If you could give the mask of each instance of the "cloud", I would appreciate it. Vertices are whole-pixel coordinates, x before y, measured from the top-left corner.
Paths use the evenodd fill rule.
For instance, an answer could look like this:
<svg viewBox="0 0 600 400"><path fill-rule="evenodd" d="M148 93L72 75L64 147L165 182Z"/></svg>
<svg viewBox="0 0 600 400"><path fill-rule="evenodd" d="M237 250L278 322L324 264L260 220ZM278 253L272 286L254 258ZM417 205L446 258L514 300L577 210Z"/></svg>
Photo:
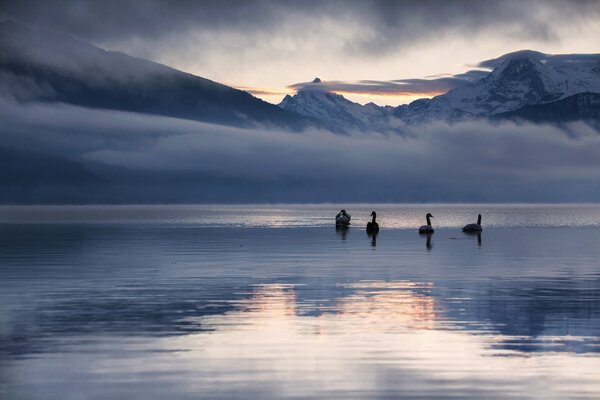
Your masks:
<svg viewBox="0 0 600 400"><path fill-rule="evenodd" d="M598 64L600 61L600 54L545 54L540 52L529 50L524 50L503 55L493 59L483 61L478 64L478 67L492 69L497 67L505 61L526 56L549 65L568 64Z"/></svg>
<svg viewBox="0 0 600 400"><path fill-rule="evenodd" d="M152 40L166 35L193 30L234 30L250 33L266 30L283 30L295 19L312 19L327 23L336 21L340 24L363 22L353 27L372 27L372 34L364 36L362 42L357 45L364 50L379 51L381 47L396 46L392 43L410 42L451 30L470 32L482 29L494 29L510 26L517 35L535 36L548 40L554 40L555 21L582 18L595 18L600 12L600 5L593 1L579 1L575 3L562 0L542 1L537 0L488 3L475 0L461 0L449 2L444 0L398 1L386 0L356 1L307 1L235 0L225 3L215 0L174 2L163 0L146 1L142 4L135 0L110 0L101 2L90 0L61 0L50 2L39 0L24 0L17 2L3 2L0 8L0 14L43 28L63 32L92 41L101 41L128 38L133 36ZM357 48L356 44L347 43L347 47Z"/></svg>
<svg viewBox="0 0 600 400"><path fill-rule="evenodd" d="M344 82L355 82L361 79L389 82L392 78L417 77L442 73L455 74L464 71L464 63L472 63L522 48L538 48L548 52L587 52L596 47L594 39L599 32L600 3L592 1L542 0L490 2L470 0L448 1L436 0L414 1L357 0L301 1L248 0L244 1L161 1L109 0L100 2L91 0L24 1L0 2L0 15L18 20L29 26L64 33L100 46L165 63L182 70L235 86L283 88L293 82L299 82L318 75ZM380 83L374 90L383 90Z"/></svg>
<svg viewBox="0 0 600 400"><path fill-rule="evenodd" d="M557 127L525 124L472 122L453 125L435 124L413 130L407 127L403 135L381 135L373 133L353 136L342 136L323 131L295 133L266 129L241 129L161 117L152 117L138 114L80 109L69 106L21 105L2 103L0 109L3 125L0 137L0 146L34 150L67 157L85 164L110 166L119 169L109 178L122 182L126 174L129 190L144 182L153 187L152 196L168 193L172 201L206 201L217 198L223 201L594 201L600 200L600 135L586 124L569 124L569 133ZM154 201L157 197L146 197L145 201Z"/></svg>
<svg viewBox="0 0 600 400"><path fill-rule="evenodd" d="M446 76L434 77L427 79L402 79L387 81L367 80L363 80L355 82L339 81L315 81L296 83L288 87L296 91L310 90L329 91L338 93L355 94L390 95L402 96L407 95L417 95L430 96L445 93L450 90L463 85L480 79L487 75L490 71L480 70L470 70L470 71L452 76Z"/></svg>

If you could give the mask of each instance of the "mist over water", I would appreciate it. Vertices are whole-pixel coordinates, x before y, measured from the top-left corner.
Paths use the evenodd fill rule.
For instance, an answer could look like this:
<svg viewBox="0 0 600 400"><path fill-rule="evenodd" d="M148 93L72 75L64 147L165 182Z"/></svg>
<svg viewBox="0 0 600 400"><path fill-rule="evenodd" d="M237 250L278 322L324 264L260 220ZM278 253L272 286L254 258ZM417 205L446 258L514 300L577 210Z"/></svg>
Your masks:
<svg viewBox="0 0 600 400"><path fill-rule="evenodd" d="M400 134L383 135L372 131L344 135L318 130L292 132L267 126L242 129L180 119L62 105L37 103L23 104L1 100L0 115L4 123L0 130L0 181L8 189L0 193L0 204L89 204L188 203L363 202L597 202L600 198L597 182L600 177L600 137L596 128L580 121L560 126L474 121L454 124L436 123L418 127L400 126Z"/></svg>
<svg viewBox="0 0 600 400"><path fill-rule="evenodd" d="M600 368L600 299L599 240L600 206L592 205L345 205L0 207L0 395L7 398L49 399L80 398L291 398L314 397L339 398L597 398L600 394L597 372ZM352 215L352 228L335 230L332 219L342 206ZM483 233L478 237L461 233L460 226L475 221L477 213L483 213ZM374 238L367 235L363 227L374 208L382 231ZM416 230L431 211L436 232L430 237L419 235Z"/></svg>

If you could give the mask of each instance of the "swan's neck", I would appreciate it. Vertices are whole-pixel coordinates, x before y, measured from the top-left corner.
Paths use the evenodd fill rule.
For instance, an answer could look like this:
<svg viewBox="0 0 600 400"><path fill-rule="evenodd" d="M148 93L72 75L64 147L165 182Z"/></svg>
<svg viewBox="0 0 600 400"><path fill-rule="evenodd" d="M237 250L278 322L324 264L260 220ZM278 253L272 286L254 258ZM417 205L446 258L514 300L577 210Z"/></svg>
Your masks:
<svg viewBox="0 0 600 400"><path fill-rule="evenodd" d="M373 225L376 221L376 216L377 215L373 214L372 219L372 220Z"/></svg>
<svg viewBox="0 0 600 400"><path fill-rule="evenodd" d="M428 216L426 216L427 225L430 226L431 226L431 224L430 217Z"/></svg>
<svg viewBox="0 0 600 400"><path fill-rule="evenodd" d="M480 225L481 225L481 219L482 219L480 214L479 216L478 214L477 224Z"/></svg>

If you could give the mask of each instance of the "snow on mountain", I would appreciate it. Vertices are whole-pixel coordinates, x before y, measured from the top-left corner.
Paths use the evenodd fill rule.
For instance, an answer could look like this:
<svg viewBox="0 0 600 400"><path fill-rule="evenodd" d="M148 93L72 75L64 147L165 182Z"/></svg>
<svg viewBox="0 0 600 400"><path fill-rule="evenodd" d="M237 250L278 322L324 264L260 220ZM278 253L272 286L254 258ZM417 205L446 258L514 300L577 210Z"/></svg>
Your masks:
<svg viewBox="0 0 600 400"><path fill-rule="evenodd" d="M330 92L320 85L321 79L315 78L310 86L304 87L293 96L287 95L278 106L283 109L319 119L325 123L331 130L348 132L357 131L390 130L387 120L391 115L391 109L378 106L373 103L362 105L351 101L338 94Z"/></svg>
<svg viewBox="0 0 600 400"><path fill-rule="evenodd" d="M492 71L483 78L463 85L431 99L421 99L395 108L378 106L371 103L364 106L350 101L339 95L319 87L320 80L316 79L313 83L302 88L293 96L288 96L278 105L282 108L322 120L330 127L341 127L345 130L371 130L383 132L394 131L399 124L416 125L440 120L450 122L473 118L509 117L533 115L526 110L520 113L512 113L525 107L548 104L561 101L582 93L600 94L600 54L582 54L550 55L527 50L507 54L492 60L485 61L479 65ZM592 97L587 96L584 101L569 101L569 117L560 115L560 110L567 109L559 104L554 107L538 107L534 110L558 110L552 116L559 122L577 115L586 116L598 115L590 108L597 107L595 102L585 102ZM585 107L578 111L573 107Z"/></svg>
<svg viewBox="0 0 600 400"><path fill-rule="evenodd" d="M487 76L430 99L422 99L397 107L381 107L372 103L361 105L332 92L318 79L301 87L295 95L285 97L278 107L256 98L245 92L162 65L116 52L107 51L62 35L32 30L12 21L2 21L0 25L0 97L7 97L23 102L34 101L67 103L85 107L111 109L161 115L238 126L254 126L261 124L289 129L325 128L342 133L374 131L386 133L399 131L404 124L421 124L439 120L452 122L470 118L526 117L535 114L538 121L542 110L553 110L553 118L560 121L572 116L593 118L597 105L594 96L580 97L549 107L525 108L565 100L582 93L600 94L600 54L578 54L550 55L528 50L511 53L483 62L478 66L492 70Z"/></svg>
<svg viewBox="0 0 600 400"><path fill-rule="evenodd" d="M399 106L393 115L410 124L416 124L439 120L451 121L473 117L488 117L513 111L525 106L554 102L580 93L589 92L600 93L600 55L562 55L556 56L530 51L523 51L505 55L497 59L481 63L485 65L496 66L487 76L478 81L454 89L445 94L429 99L418 100L406 106Z"/></svg>

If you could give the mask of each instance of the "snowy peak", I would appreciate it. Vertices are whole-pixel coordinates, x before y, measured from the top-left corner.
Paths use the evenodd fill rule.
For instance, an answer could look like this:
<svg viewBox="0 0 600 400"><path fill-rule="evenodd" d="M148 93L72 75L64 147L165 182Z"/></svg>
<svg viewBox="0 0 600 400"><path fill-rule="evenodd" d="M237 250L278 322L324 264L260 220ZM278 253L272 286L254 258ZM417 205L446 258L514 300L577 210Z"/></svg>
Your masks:
<svg viewBox="0 0 600 400"><path fill-rule="evenodd" d="M492 81L501 85L519 85L527 89L525 95L530 98L530 103L547 102L571 96L578 93L600 91L600 55L594 54L550 55L527 50L505 55L497 59L486 61L481 65L497 65L489 75ZM536 95L542 95L539 99L535 99Z"/></svg>
<svg viewBox="0 0 600 400"><path fill-rule="evenodd" d="M551 112L549 120L563 121L575 118L596 118L600 113L594 110L598 106L596 94L600 94L600 54L577 54L551 55L529 50L522 50L482 62L477 67L490 69L489 73L481 79L453 89L445 94L429 99L419 99L409 104L396 107L381 107L371 103L362 106L327 90L327 83L318 78L299 86L297 94L293 96L286 96L279 106L284 109L322 120L329 126L347 131L356 130L367 130L383 132L394 131L403 124L421 124L437 121L453 122L473 118L526 118L535 116L535 120L542 120L544 112Z"/></svg>
<svg viewBox="0 0 600 400"><path fill-rule="evenodd" d="M372 103L364 106L347 99L343 96L329 91L320 79L316 78L311 83L304 86L293 96L287 95L278 106L284 109L318 119L326 123L330 128L347 132L355 131L380 130L385 124L386 117L391 113L389 111Z"/></svg>
<svg viewBox="0 0 600 400"><path fill-rule="evenodd" d="M600 93L600 55L549 55L528 50L508 54L493 60L484 61L480 66L494 68L488 75L480 80L452 90L447 93L428 100L418 100L407 106L397 108L394 114L408 124L416 124L439 120L453 121L468 118L476 117L480 118L509 113L522 107L553 102L581 93Z"/></svg>

